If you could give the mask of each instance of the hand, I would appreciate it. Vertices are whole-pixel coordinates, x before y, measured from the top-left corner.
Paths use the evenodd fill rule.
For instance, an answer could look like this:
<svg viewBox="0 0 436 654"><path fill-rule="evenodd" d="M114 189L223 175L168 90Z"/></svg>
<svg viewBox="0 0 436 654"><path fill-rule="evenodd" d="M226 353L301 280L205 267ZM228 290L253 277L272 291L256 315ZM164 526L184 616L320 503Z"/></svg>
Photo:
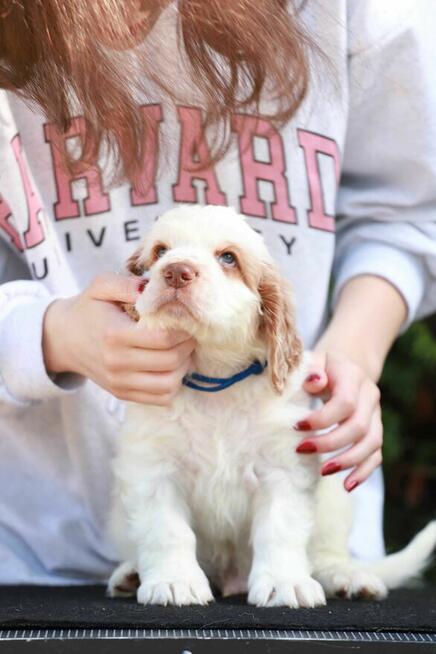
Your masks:
<svg viewBox="0 0 436 654"><path fill-rule="evenodd" d="M342 354L330 353L314 353L314 359L304 385L305 390L314 395L324 396L325 403L322 408L312 413L304 420L298 423L295 428L300 431L315 431L335 427L326 435L312 435L301 442L297 448L297 452L303 454L332 452L349 446L347 450L327 461L320 472L324 475L333 474L341 470L353 469L344 482L345 489L350 492L368 478L372 471L382 463L383 428L381 419L380 392L377 386L361 368Z"/></svg>
<svg viewBox="0 0 436 654"><path fill-rule="evenodd" d="M98 276L85 291L75 297L54 301L45 313L43 335L43 352L47 370L54 373L74 372L89 378L120 399L147 404L168 405L175 396L190 365L190 358L196 342L185 332L147 330L139 327L121 308L120 303L135 303L140 291L139 281L135 278L108 273Z"/></svg>

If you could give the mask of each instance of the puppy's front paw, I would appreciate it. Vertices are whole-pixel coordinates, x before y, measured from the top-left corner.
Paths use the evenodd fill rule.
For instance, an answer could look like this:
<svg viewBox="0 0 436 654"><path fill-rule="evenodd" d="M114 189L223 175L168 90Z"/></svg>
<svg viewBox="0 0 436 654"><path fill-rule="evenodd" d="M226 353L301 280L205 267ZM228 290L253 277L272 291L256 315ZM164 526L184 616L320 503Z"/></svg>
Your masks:
<svg viewBox="0 0 436 654"><path fill-rule="evenodd" d="M153 578L145 578L138 589L137 594L137 602L145 605L149 604L185 606L186 605L205 605L214 599L207 579L201 569L184 575L179 573L176 578L168 579L167 575L160 577L153 575Z"/></svg>
<svg viewBox="0 0 436 654"><path fill-rule="evenodd" d="M337 597L349 599L363 599L380 600L385 598L388 593L386 586L376 575L357 566L335 564L317 573L316 576L322 585L328 597Z"/></svg>
<svg viewBox="0 0 436 654"><path fill-rule="evenodd" d="M312 608L326 604L326 599L321 585L315 580L308 576L297 579L291 576L282 576L265 573L255 577L250 582L249 587L248 602L259 607L272 607L287 606L291 608Z"/></svg>

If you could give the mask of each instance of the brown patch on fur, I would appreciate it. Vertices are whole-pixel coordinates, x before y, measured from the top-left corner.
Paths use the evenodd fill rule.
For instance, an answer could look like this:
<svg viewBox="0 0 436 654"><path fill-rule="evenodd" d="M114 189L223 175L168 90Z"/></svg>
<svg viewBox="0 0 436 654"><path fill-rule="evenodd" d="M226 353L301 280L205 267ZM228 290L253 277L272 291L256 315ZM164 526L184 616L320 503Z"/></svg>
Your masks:
<svg viewBox="0 0 436 654"><path fill-rule="evenodd" d="M293 306L291 300L291 290L288 283L273 265L260 264L258 259L247 254L241 247L229 242L220 249L220 253L228 250L235 254L238 263L237 268L226 271L230 274L238 274L249 288L260 295L262 314L260 324L260 332L268 347L268 366L271 380L275 390L280 394L283 390L288 376L299 364L301 360L303 349L302 343L296 332Z"/></svg>
<svg viewBox="0 0 436 654"><path fill-rule="evenodd" d="M138 573L131 573L124 578L121 583L116 586L116 590L123 593L130 593L134 594L140 585L140 579Z"/></svg>
<svg viewBox="0 0 436 654"><path fill-rule="evenodd" d="M142 246L139 246L133 253L129 258L126 263L126 267L128 271L132 274L136 276L141 277L148 267L144 262L141 262ZM135 305L126 303L122 305L123 310L136 322L138 322L140 318L139 314L135 308Z"/></svg>
<svg viewBox="0 0 436 654"><path fill-rule="evenodd" d="M259 279L259 261L253 257L248 255L241 247L228 241L228 244L222 246L216 254L223 253L230 250L236 258L237 264L235 268L225 269L225 272L231 274L237 274L252 291L256 292L258 287Z"/></svg>
<svg viewBox="0 0 436 654"><path fill-rule="evenodd" d="M335 592L335 596L341 599L345 599L347 596L347 592L345 588L341 588Z"/></svg>
<svg viewBox="0 0 436 654"><path fill-rule="evenodd" d="M157 251L162 247L167 248L167 246L160 242L156 242L153 246L150 254L146 257L144 257L144 248L143 244L139 245L129 258L126 264L127 270L135 276L142 276L151 266L151 265L157 261Z"/></svg>
<svg viewBox="0 0 436 654"><path fill-rule="evenodd" d="M359 591L356 596L358 600L359 599L366 601L368 601L376 599L376 594L367 588L363 586Z"/></svg>
<svg viewBox="0 0 436 654"><path fill-rule="evenodd" d="M143 251L140 245L132 254L129 258L126 263L127 270L131 273L136 276L141 276L147 269L147 267L143 261L141 261L141 256Z"/></svg>
<svg viewBox="0 0 436 654"><path fill-rule="evenodd" d="M245 281L241 264L241 253L240 249L233 244L227 244L229 245L224 245L214 252L217 259L224 253L229 252L233 254L235 258L236 262L234 266L227 266L221 264L221 268L226 275L234 277L241 279L245 282Z"/></svg>
<svg viewBox="0 0 436 654"><path fill-rule="evenodd" d="M124 303L122 306L123 309L129 316L131 318L136 322L138 322L140 318L139 314L135 308L134 304L130 304Z"/></svg>
<svg viewBox="0 0 436 654"><path fill-rule="evenodd" d="M258 289L262 302L262 316L260 328L262 335L268 345L268 365L272 383L278 393L282 393L289 374L298 366L301 360L303 349L301 341L296 331L294 313L290 298L290 290L286 281L273 266L265 264Z"/></svg>

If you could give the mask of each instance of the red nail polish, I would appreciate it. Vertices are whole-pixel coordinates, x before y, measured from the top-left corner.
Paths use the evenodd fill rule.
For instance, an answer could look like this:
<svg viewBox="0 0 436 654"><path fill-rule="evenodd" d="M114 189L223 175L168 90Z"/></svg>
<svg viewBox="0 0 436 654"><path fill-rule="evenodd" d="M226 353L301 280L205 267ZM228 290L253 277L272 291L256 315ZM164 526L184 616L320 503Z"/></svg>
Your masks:
<svg viewBox="0 0 436 654"><path fill-rule="evenodd" d="M148 282L148 280L143 279L138 282L137 287L138 293L142 294L141 293L145 290L144 289Z"/></svg>
<svg viewBox="0 0 436 654"><path fill-rule="evenodd" d="M346 485L346 489L348 492L352 492L359 484L359 482L358 481L354 481Z"/></svg>
<svg viewBox="0 0 436 654"><path fill-rule="evenodd" d="M341 466L335 462L332 462L325 464L322 469L321 472L322 475L325 476L337 473L341 470Z"/></svg>
<svg viewBox="0 0 436 654"><path fill-rule="evenodd" d="M309 454L317 452L317 448L316 444L310 441L305 441L300 444L296 449L297 454L298 453Z"/></svg>
<svg viewBox="0 0 436 654"><path fill-rule="evenodd" d="M311 374L306 378L306 382L311 383L319 382L321 379L320 375L316 374Z"/></svg>
<svg viewBox="0 0 436 654"><path fill-rule="evenodd" d="M303 420L296 423L297 424L293 427L298 431L309 431L312 429L310 424L307 420Z"/></svg>

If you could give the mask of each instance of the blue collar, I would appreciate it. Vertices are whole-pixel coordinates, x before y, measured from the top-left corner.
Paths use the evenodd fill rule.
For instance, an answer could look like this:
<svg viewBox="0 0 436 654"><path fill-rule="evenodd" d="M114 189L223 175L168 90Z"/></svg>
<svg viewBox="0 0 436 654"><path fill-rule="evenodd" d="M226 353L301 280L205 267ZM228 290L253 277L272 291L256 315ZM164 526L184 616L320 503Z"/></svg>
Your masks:
<svg viewBox="0 0 436 654"><path fill-rule="evenodd" d="M267 366L267 363L263 364L256 360L253 364L246 369L228 378L217 378L204 376L194 372L184 377L183 382L184 385L192 389L209 393L221 391L243 380L252 375L261 375ZM194 382L200 382L211 386L202 386Z"/></svg>

